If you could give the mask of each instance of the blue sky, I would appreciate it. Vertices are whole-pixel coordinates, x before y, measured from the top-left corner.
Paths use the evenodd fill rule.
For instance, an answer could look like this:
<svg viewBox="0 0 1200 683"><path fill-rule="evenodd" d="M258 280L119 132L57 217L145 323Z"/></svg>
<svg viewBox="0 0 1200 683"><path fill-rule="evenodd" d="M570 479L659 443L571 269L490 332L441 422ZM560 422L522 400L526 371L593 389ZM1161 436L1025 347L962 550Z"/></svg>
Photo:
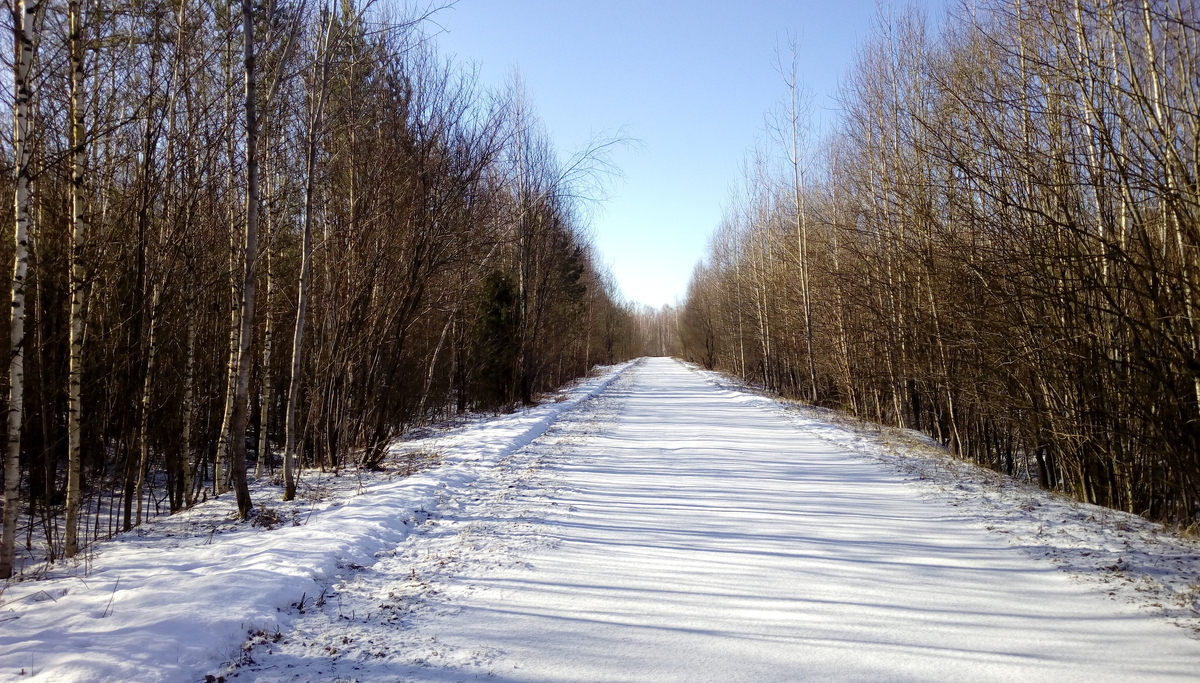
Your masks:
<svg viewBox="0 0 1200 683"><path fill-rule="evenodd" d="M626 298L656 306L682 299L694 264L704 256L708 236L718 223L730 187L738 181L742 160L763 132L764 113L786 92L774 65L776 47L785 50L789 31L800 41L800 77L814 92L813 118L828 120L836 115L836 88L876 16L876 0L809 1L747 0L741 2L656 0L462 0L435 19L446 31L436 38L443 53L478 68L482 85L499 86L519 70L533 105L562 154L567 154L585 144L595 132L624 130L641 144L619 150L614 158L626 177L611 184L609 199L594 216L590 228L601 259L611 268Z"/></svg>

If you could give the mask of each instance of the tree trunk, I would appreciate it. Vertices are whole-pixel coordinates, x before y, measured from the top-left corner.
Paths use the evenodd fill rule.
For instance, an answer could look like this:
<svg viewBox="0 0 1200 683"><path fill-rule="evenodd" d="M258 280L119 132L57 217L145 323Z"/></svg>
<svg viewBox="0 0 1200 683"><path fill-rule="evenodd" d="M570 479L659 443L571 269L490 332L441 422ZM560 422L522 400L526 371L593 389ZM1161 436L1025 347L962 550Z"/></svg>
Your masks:
<svg viewBox="0 0 1200 683"><path fill-rule="evenodd" d="M789 94L788 119L790 131L790 145L789 160L792 167L793 179L792 185L798 258L807 361L810 388L809 397L813 404L818 403L818 390L813 343L813 327L810 291L808 224L805 201L804 174L801 145L803 118L807 111L806 103L802 103L799 98L803 96L797 76L798 49L794 41L791 45L791 70L784 75Z"/></svg>
<svg viewBox="0 0 1200 683"><path fill-rule="evenodd" d="M213 489L214 496L224 492L230 449L233 414L236 397L236 383L239 364L241 320L241 304L237 284L234 277L236 259L232 248L230 253L231 303L231 317L229 341L229 355L226 370L226 385L224 409L216 456L214 460Z"/></svg>
<svg viewBox="0 0 1200 683"><path fill-rule="evenodd" d="M270 452L269 426L271 395L271 360L273 333L271 310L271 297L273 285L272 256L268 245L266 257L265 322L263 344L261 392L259 410L259 423L258 444L254 477L258 480L263 474L264 461L273 469ZM268 212L267 239L269 245L271 238L271 220Z"/></svg>
<svg viewBox="0 0 1200 683"><path fill-rule="evenodd" d="M194 482L194 467L191 454L191 428L193 419L194 405L195 347L197 329L195 318L195 298L189 292L186 296L185 308L187 321L186 344L186 355L183 394L181 447L183 461L185 500L186 507L192 507L195 501Z"/></svg>
<svg viewBox="0 0 1200 683"><path fill-rule="evenodd" d="M152 291L149 314L149 324L146 370L143 387L139 425L139 464L136 487L136 510L135 525L141 525L143 518L144 483L149 464L149 445L148 440L149 414L151 406L155 359L157 351L156 336L157 317L161 294L161 287L155 283Z"/></svg>
<svg viewBox="0 0 1200 683"><path fill-rule="evenodd" d="M252 340L255 290L255 261L257 250L257 230L259 194L258 181L256 98L256 82L253 23L253 0L243 0L242 7L244 40L246 160L247 184L245 238L244 274L241 307L241 330L237 368L236 393L233 408L230 435L231 445L230 471L237 499L239 518L245 521L252 509L246 473L246 437L250 359L250 345Z"/></svg>
<svg viewBox="0 0 1200 683"><path fill-rule="evenodd" d="M14 0L12 11L14 41L17 46L14 67L14 86L15 128L14 135L15 185L15 241L10 324L10 367L5 459L3 534L0 545L0 578L9 578L13 572L15 553L15 530L19 501L19 463L23 409L24 371L24 332L26 278L28 263L28 241L31 169L30 122L30 106L32 98L32 85L30 75L36 31L37 3L29 8L25 0Z"/></svg>
<svg viewBox="0 0 1200 683"><path fill-rule="evenodd" d="M86 157L83 117L83 83L84 75L80 0L70 0L68 7L70 66L70 110L72 151L74 156L70 193L73 219L70 270L69 374L68 387L68 465L64 553L66 558L73 558L78 550L77 532L79 507L81 496L81 463L82 455L81 432L82 405L81 401L85 272L83 257L85 234L83 176Z"/></svg>
<svg viewBox="0 0 1200 683"><path fill-rule="evenodd" d="M333 23L333 11L326 9L327 17L322 41L321 70L315 86L316 92L308 124L307 139L304 219L301 268L287 402L285 408L284 501L292 500L297 492L294 472L297 442L296 416L301 377L303 337L311 278L312 262L312 215L314 200L315 167L321 121L327 90L330 57L330 40Z"/></svg>
<svg viewBox="0 0 1200 683"><path fill-rule="evenodd" d="M225 5L226 33L227 37L223 72L225 76L228 95L226 112L229 131L227 138L227 152L229 171L227 176L230 236L229 251L230 316L228 363L226 369L225 400L217 450L213 463L213 480L212 489L215 496L224 492L229 454L230 436L236 392L236 376L238 365L238 354L240 347L241 313L241 299L236 276L237 264L237 249L234 226L236 214L232 197L236 185L234 176L236 164L236 137L234 130L236 117L232 83L233 79L233 4Z"/></svg>

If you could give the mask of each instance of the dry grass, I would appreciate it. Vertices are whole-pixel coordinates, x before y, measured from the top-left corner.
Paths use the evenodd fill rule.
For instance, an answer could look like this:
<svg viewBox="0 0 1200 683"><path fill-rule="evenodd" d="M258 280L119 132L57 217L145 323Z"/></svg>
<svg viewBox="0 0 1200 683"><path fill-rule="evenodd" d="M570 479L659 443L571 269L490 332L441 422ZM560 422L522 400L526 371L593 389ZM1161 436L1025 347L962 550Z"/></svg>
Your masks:
<svg viewBox="0 0 1200 683"><path fill-rule="evenodd" d="M402 476L409 476L436 467L441 464L443 457L441 452L419 449L400 453L395 457L398 465L397 472Z"/></svg>

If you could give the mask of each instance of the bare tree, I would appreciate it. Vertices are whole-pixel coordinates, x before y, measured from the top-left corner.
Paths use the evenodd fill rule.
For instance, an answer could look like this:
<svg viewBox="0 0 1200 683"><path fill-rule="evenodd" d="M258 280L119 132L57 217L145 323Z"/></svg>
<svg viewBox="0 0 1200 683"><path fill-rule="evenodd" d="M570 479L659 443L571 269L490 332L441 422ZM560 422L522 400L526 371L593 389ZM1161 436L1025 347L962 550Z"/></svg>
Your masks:
<svg viewBox="0 0 1200 683"><path fill-rule="evenodd" d="M0 541L0 579L12 576L15 556L15 529L19 499L19 464L25 383L24 368L26 275L28 271L29 249L31 159L31 105L34 91L31 70L34 59L34 45L38 38L37 20L41 3L29 3L24 0L14 0L10 6L13 24L14 58L14 150L16 193L15 199L14 266L13 271L10 328L10 359L6 430L3 537Z"/></svg>
<svg viewBox="0 0 1200 683"><path fill-rule="evenodd" d="M82 415L81 389L83 373L83 319L86 273L83 251L86 237L84 179L87 151L85 140L84 113L84 45L82 8L79 0L70 0L68 4L68 37L70 60L70 121L73 156L71 181L72 231L70 269L70 307L69 344L70 348L68 424L68 469L66 499L64 554L66 558L73 558L78 550L78 515L81 498L81 475L82 447L80 423Z"/></svg>

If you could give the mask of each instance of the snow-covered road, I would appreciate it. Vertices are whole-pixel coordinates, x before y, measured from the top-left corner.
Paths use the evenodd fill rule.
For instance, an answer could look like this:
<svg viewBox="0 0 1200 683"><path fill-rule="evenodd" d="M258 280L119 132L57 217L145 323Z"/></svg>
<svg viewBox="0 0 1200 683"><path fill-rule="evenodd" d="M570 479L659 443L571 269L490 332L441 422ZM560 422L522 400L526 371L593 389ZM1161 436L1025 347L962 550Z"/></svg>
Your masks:
<svg viewBox="0 0 1200 683"><path fill-rule="evenodd" d="M378 486L302 526L264 533L292 561L324 563L318 571L290 565L287 589L263 590L241 598L254 607L258 627L235 667L218 667L223 654L213 650L209 672L232 680L369 682L486 680L519 682L948 681L1193 681L1200 679L1200 642L1135 605L1125 604L1027 554L953 507L950 498L932 498L877 459L851 452L815 435L833 427L809 428L767 399L716 385L705 375L668 359L648 359L624 371L589 381L554 403L407 446L443 452L447 466ZM0 632L0 659L24 666L47 647L86 679L86 656L70 653L93 637L107 638L154 668L157 656L133 651L141 631L102 633L94 614L61 631L81 644L55 643L51 615L71 608L43 601L0 629L42 622L38 643L26 648L18 631ZM175 644L154 646L175 674L143 668L144 676L107 674L109 680L199 680ZM188 617L142 616L128 599L117 613L125 628L174 633ZM320 562L288 548L304 539L304 528L329 535L342 528L341 549ZM189 608L216 627L241 619L237 604ZM376 523L388 532L355 534L338 520L386 520L389 510L406 524ZM109 588L77 596L99 612ZM100 553L94 582L115 573ZM133 671L108 660L98 672ZM53 664L38 678L56 681ZM263 621L274 612L280 631Z"/></svg>
<svg viewBox="0 0 1200 683"><path fill-rule="evenodd" d="M630 370L589 407L532 446L525 480L494 485L526 493L490 501L485 494L402 552L393 571L422 575L450 559L453 566L430 599L443 608L410 620L403 640L410 667L354 655L335 668L307 657L260 657L259 680L299 680L334 671L345 680L656 681L1195 681L1200 675L1200 644L1183 632L1073 580L1049 562L1035 560L952 512L949 505L923 499L890 470L800 431L756 397L719 388L674 361L652 358ZM480 560L496 550L496 536L519 561L494 563ZM379 598L387 582L378 572L357 591ZM309 634L318 644L330 629L313 621ZM348 639L372 637L368 629Z"/></svg>

